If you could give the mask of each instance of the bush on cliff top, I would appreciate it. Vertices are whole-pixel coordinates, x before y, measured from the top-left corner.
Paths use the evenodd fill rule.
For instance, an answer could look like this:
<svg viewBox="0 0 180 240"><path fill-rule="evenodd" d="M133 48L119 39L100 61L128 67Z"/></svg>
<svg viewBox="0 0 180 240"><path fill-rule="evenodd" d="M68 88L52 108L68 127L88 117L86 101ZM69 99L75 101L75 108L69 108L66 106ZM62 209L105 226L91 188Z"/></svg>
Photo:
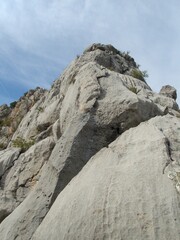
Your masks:
<svg viewBox="0 0 180 240"><path fill-rule="evenodd" d="M148 75L147 71L141 71L137 69L133 69L131 73L131 76L138 79L142 81L145 81L145 78L149 77L148 76Z"/></svg>

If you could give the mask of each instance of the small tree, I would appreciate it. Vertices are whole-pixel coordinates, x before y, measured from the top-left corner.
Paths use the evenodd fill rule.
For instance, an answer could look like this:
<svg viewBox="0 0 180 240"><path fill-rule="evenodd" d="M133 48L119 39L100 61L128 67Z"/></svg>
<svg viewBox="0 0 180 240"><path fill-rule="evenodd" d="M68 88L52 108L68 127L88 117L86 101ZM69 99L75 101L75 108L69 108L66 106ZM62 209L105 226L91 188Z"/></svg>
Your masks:
<svg viewBox="0 0 180 240"><path fill-rule="evenodd" d="M10 103L10 107L11 109L15 108L15 107L17 103L15 100L14 102L12 102Z"/></svg>

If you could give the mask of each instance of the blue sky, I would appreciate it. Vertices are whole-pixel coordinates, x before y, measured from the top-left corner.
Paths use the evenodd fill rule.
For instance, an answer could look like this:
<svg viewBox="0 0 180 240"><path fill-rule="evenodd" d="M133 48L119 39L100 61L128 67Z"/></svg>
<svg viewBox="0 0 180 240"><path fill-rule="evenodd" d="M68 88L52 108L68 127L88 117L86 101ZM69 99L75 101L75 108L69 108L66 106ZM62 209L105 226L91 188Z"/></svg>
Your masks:
<svg viewBox="0 0 180 240"><path fill-rule="evenodd" d="M19 98L25 92L29 89L38 86L49 88L51 84L62 72L67 65L90 44L95 42L110 43L120 50L125 51L130 51L130 55L134 57L136 62L140 64L142 70L147 70L149 74L148 83L154 91L158 92L163 85L170 84L180 91L179 71L180 67L180 0L174 0L170 1L158 0L50 0L0 0L0 103L9 103Z"/></svg>

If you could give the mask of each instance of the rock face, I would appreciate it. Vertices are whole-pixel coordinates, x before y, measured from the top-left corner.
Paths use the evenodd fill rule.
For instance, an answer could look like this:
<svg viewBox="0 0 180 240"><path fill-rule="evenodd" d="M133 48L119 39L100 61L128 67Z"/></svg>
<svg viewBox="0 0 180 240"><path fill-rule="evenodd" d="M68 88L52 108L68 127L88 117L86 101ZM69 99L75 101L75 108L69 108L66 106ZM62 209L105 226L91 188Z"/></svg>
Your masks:
<svg viewBox="0 0 180 240"><path fill-rule="evenodd" d="M122 53L110 45L94 44L85 50L83 54L71 63L60 78L56 80L49 91L37 89L42 93L26 112L21 111L18 115L23 117L19 118L4 150L0 151L0 172L1 176L0 185L0 235L3 240L76 239L180 239L180 233L180 194L180 149L179 145L180 137L180 117L179 108L175 100L174 94L158 94L152 91L144 79L143 74L134 60L128 53ZM0 118L5 119L10 113L14 122L15 116L11 109L4 105L0 107ZM1 130L5 131L4 125Z"/></svg>
<svg viewBox="0 0 180 240"><path fill-rule="evenodd" d="M90 160L82 170L66 187L59 195L46 217L34 235L33 240L79 239L166 239L179 239L180 233L179 222L180 224L180 210L178 206L180 198L180 178L179 174L180 170L179 149L177 142L180 137L180 123L178 119L171 116L158 117L141 124L137 128L132 128L124 133L106 148L104 148L94 156ZM170 148L169 143L171 143L173 149L170 157L169 154Z"/></svg>
<svg viewBox="0 0 180 240"><path fill-rule="evenodd" d="M29 92L25 93L23 97L22 97L16 102L11 103L9 108L7 105L4 105L0 106L0 149L5 149L8 145L13 135L20 123L23 118L30 110L35 103L45 94L46 90L38 87L34 90L30 90Z"/></svg>

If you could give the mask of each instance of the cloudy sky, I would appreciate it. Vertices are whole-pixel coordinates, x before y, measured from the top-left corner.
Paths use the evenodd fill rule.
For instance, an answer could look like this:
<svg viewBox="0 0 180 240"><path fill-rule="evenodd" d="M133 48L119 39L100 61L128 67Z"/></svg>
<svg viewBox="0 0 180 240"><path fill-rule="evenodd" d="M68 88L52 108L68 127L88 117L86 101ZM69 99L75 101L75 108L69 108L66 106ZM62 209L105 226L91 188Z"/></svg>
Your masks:
<svg viewBox="0 0 180 240"><path fill-rule="evenodd" d="M180 96L180 81L179 77L180 61L180 0L174 0L170 1L158 0L28 0L0 0L0 104L11 102L17 99L25 92L29 89L38 86L49 88L51 84L62 72L67 65L90 44L95 42L110 43L120 50L125 51L130 51L130 55L134 57L136 62L140 64L142 70L147 70L149 74L147 81L154 91L158 92L162 85L170 84L178 90Z"/></svg>

